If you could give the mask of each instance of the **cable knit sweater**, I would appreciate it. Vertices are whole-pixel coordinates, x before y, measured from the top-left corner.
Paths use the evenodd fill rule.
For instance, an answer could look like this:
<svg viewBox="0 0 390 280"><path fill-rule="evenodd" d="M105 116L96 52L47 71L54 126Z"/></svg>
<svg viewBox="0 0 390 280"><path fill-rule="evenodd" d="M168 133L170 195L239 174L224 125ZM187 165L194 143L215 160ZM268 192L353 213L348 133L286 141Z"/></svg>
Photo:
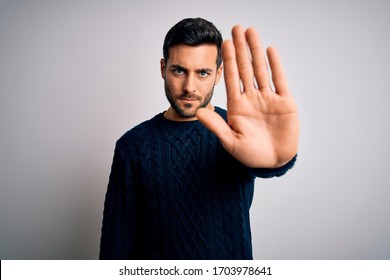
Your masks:
<svg viewBox="0 0 390 280"><path fill-rule="evenodd" d="M100 251L100 259L252 259L252 250L249 211L253 197L255 177L267 178L282 175L293 166L295 158L283 167L275 169L249 169L242 165L223 149L217 137L204 127L199 121L177 122L166 120L162 113L135 127L122 136L117 142L105 202ZM226 121L226 111L217 107L215 109Z"/></svg>

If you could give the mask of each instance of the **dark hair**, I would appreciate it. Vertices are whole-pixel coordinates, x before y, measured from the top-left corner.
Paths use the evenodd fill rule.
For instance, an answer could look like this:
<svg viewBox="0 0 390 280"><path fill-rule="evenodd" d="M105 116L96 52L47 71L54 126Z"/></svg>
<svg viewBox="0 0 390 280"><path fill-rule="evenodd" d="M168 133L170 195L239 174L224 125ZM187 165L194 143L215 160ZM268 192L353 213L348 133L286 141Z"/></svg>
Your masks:
<svg viewBox="0 0 390 280"><path fill-rule="evenodd" d="M222 44L223 40L220 31L215 27L213 23L201 18L188 18L184 19L176 24L170 29L166 35L164 42L163 49L163 55L166 62L169 58L169 48L175 45L182 44L192 46L196 46L206 44L216 45L218 53L217 54L217 67L218 69L222 62Z"/></svg>

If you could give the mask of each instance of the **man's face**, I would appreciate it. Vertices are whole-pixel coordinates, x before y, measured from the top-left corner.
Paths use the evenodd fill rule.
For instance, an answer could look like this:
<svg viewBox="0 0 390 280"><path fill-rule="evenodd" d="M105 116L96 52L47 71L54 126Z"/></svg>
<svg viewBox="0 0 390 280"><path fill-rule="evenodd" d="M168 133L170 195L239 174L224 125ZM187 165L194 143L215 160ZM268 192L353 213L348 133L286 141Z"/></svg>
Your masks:
<svg viewBox="0 0 390 280"><path fill-rule="evenodd" d="M210 109L214 107L210 103L213 93L215 85L219 82L222 71L222 66L218 70L216 65L217 51L216 45L200 45L198 46L176 45L169 49L169 61L161 60L161 73L164 80L165 93L171 106L166 113L166 117L172 120L183 121L196 120L195 114L198 108L206 107Z"/></svg>

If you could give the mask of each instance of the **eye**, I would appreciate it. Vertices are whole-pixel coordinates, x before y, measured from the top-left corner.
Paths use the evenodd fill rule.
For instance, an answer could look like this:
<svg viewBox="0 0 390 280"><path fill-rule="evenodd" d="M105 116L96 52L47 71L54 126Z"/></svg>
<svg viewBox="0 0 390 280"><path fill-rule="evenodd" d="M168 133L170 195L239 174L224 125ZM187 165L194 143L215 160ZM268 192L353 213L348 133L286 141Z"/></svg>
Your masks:
<svg viewBox="0 0 390 280"><path fill-rule="evenodd" d="M177 75L182 75L184 72L184 70L180 68L175 68L174 70L173 68L173 73Z"/></svg>
<svg viewBox="0 0 390 280"><path fill-rule="evenodd" d="M207 77L209 74L210 73L204 70L201 70L199 73L200 76L203 77Z"/></svg>

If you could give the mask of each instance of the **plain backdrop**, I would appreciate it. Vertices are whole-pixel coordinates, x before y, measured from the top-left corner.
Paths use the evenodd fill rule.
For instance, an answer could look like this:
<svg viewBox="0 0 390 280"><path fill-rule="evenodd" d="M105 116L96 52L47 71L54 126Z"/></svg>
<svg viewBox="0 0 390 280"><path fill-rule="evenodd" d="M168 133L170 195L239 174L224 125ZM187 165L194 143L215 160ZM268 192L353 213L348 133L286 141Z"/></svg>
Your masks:
<svg viewBox="0 0 390 280"><path fill-rule="evenodd" d="M224 38L231 38L230 31L234 23L254 27L259 31L264 45L273 45L279 50L291 89L299 105L301 126L299 157L296 167L283 177L275 179L257 179L251 215L254 255L255 259L390 259L390 183L388 166L390 129L389 123L390 1L254 1L204 1L82 1L0 0L0 259L94 259L98 257L103 204L116 140L131 127L167 109L159 67L163 40L168 29L184 17L203 17L213 22L223 33ZM226 108L225 88L223 82L216 87L213 104Z"/></svg>

